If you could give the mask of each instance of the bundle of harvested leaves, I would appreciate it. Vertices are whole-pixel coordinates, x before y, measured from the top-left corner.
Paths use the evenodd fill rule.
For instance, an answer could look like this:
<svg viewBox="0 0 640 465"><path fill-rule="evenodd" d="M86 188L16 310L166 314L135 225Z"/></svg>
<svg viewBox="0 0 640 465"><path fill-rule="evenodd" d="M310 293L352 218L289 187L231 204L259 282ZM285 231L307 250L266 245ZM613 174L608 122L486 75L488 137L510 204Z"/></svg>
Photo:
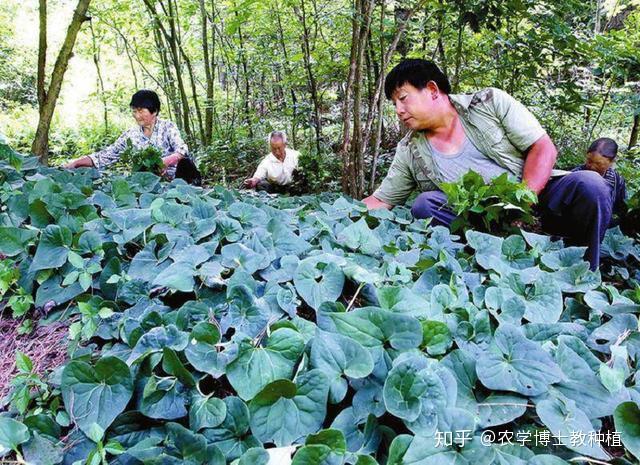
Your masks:
<svg viewBox="0 0 640 465"><path fill-rule="evenodd" d="M449 183L443 183L440 187L447 196L449 206L458 217L451 226L453 232L463 229L476 229L496 234L517 232L517 228L513 226L516 221L520 224L530 224L534 223L533 205L537 203L537 196L525 184L511 181L505 173L495 178L488 183L477 173L470 170L460 181Z"/></svg>
<svg viewBox="0 0 640 465"><path fill-rule="evenodd" d="M129 138L127 141L127 147L124 151L121 157L122 162L133 172L151 172L158 175L162 173L164 166L162 159L162 152L157 148L150 145L141 149L136 149Z"/></svg>

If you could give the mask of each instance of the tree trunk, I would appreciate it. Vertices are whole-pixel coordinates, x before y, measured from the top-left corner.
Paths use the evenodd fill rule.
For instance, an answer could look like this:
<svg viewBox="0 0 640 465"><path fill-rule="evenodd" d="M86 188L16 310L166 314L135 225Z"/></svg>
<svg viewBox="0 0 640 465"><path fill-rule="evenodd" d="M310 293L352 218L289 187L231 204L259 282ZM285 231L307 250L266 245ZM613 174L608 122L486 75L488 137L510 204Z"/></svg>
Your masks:
<svg viewBox="0 0 640 465"><path fill-rule="evenodd" d="M303 39L301 44L305 68L307 73L309 88L314 106L314 124L317 153L321 153L321 139L322 127L320 105L319 97L317 87L317 82L314 75L311 62L311 52L310 45L311 37L306 15L305 0L301 0L301 12L296 12L301 22L303 29Z"/></svg>
<svg viewBox="0 0 640 465"><path fill-rule="evenodd" d="M287 76L291 76L291 71L289 65L289 60L288 53L284 37L284 33L280 13L280 5L276 3L275 12L278 30L280 47L281 47L284 59L283 66ZM294 88L291 86L290 90L292 110L293 115L292 116L291 130L292 140L295 147L297 144L297 126L298 118L297 109L298 105L297 98Z"/></svg>
<svg viewBox="0 0 640 465"><path fill-rule="evenodd" d="M378 153L380 142L382 127L382 113L384 86L384 75L382 72L378 77L375 87L375 91L374 98L370 105L369 112L362 137L361 152L362 150L361 159L367 151L369 141L371 136L372 127L376 114L378 117L378 124L377 126L372 165L369 184L369 189L372 190L374 185ZM391 43L383 54L383 41L381 35L381 52L382 56L381 63L381 69L385 70L404 33L409 22L417 10L423 6L427 0L420 0L412 9L407 11L402 22L396 31ZM381 28L383 23L383 17L381 17Z"/></svg>
<svg viewBox="0 0 640 465"><path fill-rule="evenodd" d="M357 38L355 45L357 48L355 55L356 63L355 63L353 79L353 128L351 148L348 152L348 165L343 171L343 185L347 185L347 189L345 193L355 198L361 198L364 188L363 161L363 143L361 115L362 95L362 68L367 46L367 38L371 22L373 5L373 0L360 0L356 2L357 7L355 13L358 17L359 22Z"/></svg>
<svg viewBox="0 0 640 465"><path fill-rule="evenodd" d="M638 142L638 138L640 130L640 113L635 113L634 116L629 143L629 148L636 146Z"/></svg>
<svg viewBox="0 0 640 465"><path fill-rule="evenodd" d="M209 52L208 16L206 10L204 0L199 0L200 11L202 18L202 43L206 85L205 116L204 129L204 138L203 142L205 146L212 144L213 121L214 73L213 64L210 59Z"/></svg>
<svg viewBox="0 0 640 465"><path fill-rule="evenodd" d="M357 46L357 42L359 34L359 19L354 12L352 19L352 38L350 51L349 70L343 98L343 104L341 113L343 125L342 126L342 145L340 151L341 156L343 160L343 171L349 169L349 158L348 154L351 142L350 137L351 130L350 125L351 95L353 87L353 82L355 73ZM343 175L342 182L342 188L345 193L348 189L348 178ZM359 7L359 0L356 0L356 7Z"/></svg>
<svg viewBox="0 0 640 465"><path fill-rule="evenodd" d="M455 62L454 75L453 79L452 86L453 93L457 93L459 89L460 75L461 65L462 61L463 39L464 26L465 26L464 20L464 16L463 7L461 3L459 10L456 53Z"/></svg>
<svg viewBox="0 0 640 465"><path fill-rule="evenodd" d="M79 31L83 23L89 19L86 15L90 0L79 0L62 46L55 62L48 89L39 97L44 97L43 103L39 105L39 119L34 140L32 146L32 152L39 157L43 164L48 164L48 138L50 126L65 74L69 62L73 54L73 49ZM46 36L46 8L44 11L44 21L41 13L40 25L45 25L44 32ZM38 74L41 81L44 77L44 72ZM39 72L40 70L40 61L44 62L39 53ZM40 2L41 6L46 0L41 0ZM43 43L41 36L40 45ZM46 38L44 42L46 44Z"/></svg>
<svg viewBox="0 0 640 465"><path fill-rule="evenodd" d="M46 100L46 91L45 82L46 64L47 42L47 7L46 0L39 0L39 44L38 55L37 78L37 94L39 109L41 112Z"/></svg>
<svg viewBox="0 0 640 465"><path fill-rule="evenodd" d="M97 78L97 89L100 96L100 99L103 105L104 131L105 137L108 133L108 128L109 124L108 119L108 104L106 98L104 84L100 64L100 56L99 48L97 44L95 32L92 21L89 21L92 41L92 55L94 64L96 68Z"/></svg>
<svg viewBox="0 0 640 465"><path fill-rule="evenodd" d="M175 80L171 72L171 66L162 35L156 27L153 30L156 47L160 60L163 79L164 84L160 86L165 90L167 97L171 103L170 108L174 115L174 120L177 126L180 131L185 131L183 121L183 112L180 98L178 96L178 91L175 85ZM154 80L155 78L144 65L143 68L147 74L152 76ZM142 61L138 58L139 63L142 65Z"/></svg>
<svg viewBox="0 0 640 465"><path fill-rule="evenodd" d="M240 58L244 77L245 91L244 105L245 121L249 132L249 136L253 138L253 130L251 121L250 104L250 98L251 92L248 69L248 64L245 49L244 37L241 25L238 25L237 29L240 49ZM238 18L238 13L237 6L234 0L233 6L235 17Z"/></svg>
<svg viewBox="0 0 640 465"><path fill-rule="evenodd" d="M168 2L169 20L170 28L177 47L186 65L189 76L193 101L198 125L198 131L200 136L200 140L203 145L206 145L204 131L204 127L199 103L193 69L191 62L182 45L180 29L180 25L176 20L179 16L178 7L176 3L174 6L174 0L169 0Z"/></svg>
<svg viewBox="0 0 640 465"><path fill-rule="evenodd" d="M603 0L596 0L595 20L594 23L594 35L596 35L600 33L602 29L601 27L601 23L603 8Z"/></svg>
<svg viewBox="0 0 640 465"><path fill-rule="evenodd" d="M188 98L186 93L182 73L180 55L178 50L175 26L175 22L170 22L171 34L167 31L158 15L154 4L149 0L143 0L147 9L154 19L155 23L168 45L172 64L176 75L176 79L180 96L182 108L182 119L184 131L188 139L192 139L192 135L189 114L189 107ZM164 10L164 4L160 3L161 6Z"/></svg>

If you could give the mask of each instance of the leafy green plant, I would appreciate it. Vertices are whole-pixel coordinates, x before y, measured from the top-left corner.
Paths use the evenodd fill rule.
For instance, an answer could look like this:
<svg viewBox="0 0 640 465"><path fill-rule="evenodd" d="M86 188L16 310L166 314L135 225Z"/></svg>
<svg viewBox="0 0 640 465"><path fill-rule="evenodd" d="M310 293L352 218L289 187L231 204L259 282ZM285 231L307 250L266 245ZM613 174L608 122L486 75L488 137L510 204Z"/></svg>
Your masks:
<svg viewBox="0 0 640 465"><path fill-rule="evenodd" d="M132 172L151 172L158 175L162 173L164 166L162 159L162 152L157 148L151 145L141 149L136 149L133 145L130 139L127 139L127 146L121 155L121 159L124 164L129 167Z"/></svg>
<svg viewBox="0 0 640 465"><path fill-rule="evenodd" d="M34 370L33 362L27 355L17 350L16 355L16 365L18 372L11 380L12 392L9 399L12 407L16 409L20 414L24 415L29 411L33 411L47 407L56 410L58 403L52 406L50 405L54 397L54 393L49 386ZM35 409L33 406L34 402L36 405Z"/></svg>
<svg viewBox="0 0 640 465"><path fill-rule="evenodd" d="M621 220L620 227L625 234L633 236L640 234L640 191L636 191L627 202L627 211Z"/></svg>
<svg viewBox="0 0 640 465"><path fill-rule="evenodd" d="M451 227L452 231L475 228L484 231L494 233L514 232L520 228L513 223L530 224L534 223L533 206L537 201L537 197L525 184L511 181L506 172L487 183L478 173L470 170L458 182L441 184L441 189L447 196L447 201L449 206L457 216Z"/></svg>
<svg viewBox="0 0 640 465"><path fill-rule="evenodd" d="M78 309L82 319L71 324L69 328L69 337L75 340L86 341L93 337L102 319L108 318L112 316L114 312L112 308L110 308L108 303L98 296L94 296L84 302L78 302Z"/></svg>
<svg viewBox="0 0 640 465"><path fill-rule="evenodd" d="M34 303L32 295L21 287L18 283L20 276L20 272L13 260L9 259L0 260L0 303L6 298L6 304L12 311L13 318L23 317L32 307ZM32 328L32 323L30 319L25 319L18 330L20 334L25 334L31 332Z"/></svg>
<svg viewBox="0 0 640 465"><path fill-rule="evenodd" d="M570 439L571 430L602 436L617 416L626 444L626 459L637 453L636 408L617 406L636 399L640 345L638 291L630 282L603 283L603 274L590 271L581 247L566 247L547 236L530 233L501 237L479 231L466 231L463 237L413 218L407 208L368 212L362 203L334 195L269 198L248 196L219 187L204 192L191 186L163 183L148 173L94 179L90 173L45 169L21 156L19 168L5 168L11 183L19 183L21 197L0 215L0 252L9 257L3 272L7 299L18 293L18 283L50 320L71 320L70 359L45 379L36 378L31 362L20 355L11 412L15 422L0 422L0 451L22 453L26 461L38 462L44 449L56 454L52 463L85 461L93 465L114 462L264 465L269 445L294 452L293 463L351 465L446 463L560 465L584 460L609 461L611 449L599 444L579 444ZM537 431L552 433L556 446L480 444L480 437L490 431ZM637 242L614 229L609 231L602 248L620 268L639 250ZM468 443L436 446L436 432L468 431ZM516 205L529 191L498 183L494 189ZM490 208L501 201L483 184L470 182L464 189L487 188L476 200L491 198Z"/></svg>

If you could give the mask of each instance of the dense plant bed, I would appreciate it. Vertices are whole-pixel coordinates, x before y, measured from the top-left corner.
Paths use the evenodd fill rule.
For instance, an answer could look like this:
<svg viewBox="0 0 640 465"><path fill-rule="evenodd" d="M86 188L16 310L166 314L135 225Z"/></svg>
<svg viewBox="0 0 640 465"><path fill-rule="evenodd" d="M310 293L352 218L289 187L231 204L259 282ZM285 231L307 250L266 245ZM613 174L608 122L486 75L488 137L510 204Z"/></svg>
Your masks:
<svg viewBox="0 0 640 465"><path fill-rule="evenodd" d="M571 463L633 463L640 452L637 363L640 345L638 292L634 288L640 249L617 230L608 233L604 251L621 266L611 269L618 287L608 284L582 260L583 251L528 232L503 238L468 230L461 238L444 228L413 220L407 208L368 212L361 203L330 195L297 198L248 196L218 188L203 190L175 181L169 185L150 173L100 178L94 170L69 172L45 168L1 145L0 246L6 271L2 291L3 319L16 313L43 326L58 321L69 323L69 360L42 379L33 372L32 360L20 353L16 358L19 374L0 420L0 453L34 463L193 464L266 464L273 448L292 456L294 464L421 465L469 464L556 465Z"/></svg>

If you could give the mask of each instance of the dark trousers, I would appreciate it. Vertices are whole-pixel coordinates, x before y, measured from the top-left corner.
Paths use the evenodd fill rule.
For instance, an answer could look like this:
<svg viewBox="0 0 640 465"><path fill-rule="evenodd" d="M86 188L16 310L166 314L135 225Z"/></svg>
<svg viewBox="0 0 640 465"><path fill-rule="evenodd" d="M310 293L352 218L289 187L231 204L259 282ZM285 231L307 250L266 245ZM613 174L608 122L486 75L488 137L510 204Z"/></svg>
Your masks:
<svg viewBox="0 0 640 465"><path fill-rule="evenodd" d="M256 191L265 191L269 193L278 194L282 194L287 192L289 186L284 186L276 183L272 183L265 179L261 180L256 186Z"/></svg>
<svg viewBox="0 0 640 465"><path fill-rule="evenodd" d="M585 259L589 261L591 270L597 269L600 263L600 245L612 218L612 203L611 190L602 176L595 172L584 170L570 173L564 176L550 179L545 188L539 195L539 206L543 230L549 234L562 236L566 245L587 246ZM428 191L417 196L412 208L412 213L415 218L433 218L431 224L449 226L456 217L446 204L446 195L440 191Z"/></svg>

